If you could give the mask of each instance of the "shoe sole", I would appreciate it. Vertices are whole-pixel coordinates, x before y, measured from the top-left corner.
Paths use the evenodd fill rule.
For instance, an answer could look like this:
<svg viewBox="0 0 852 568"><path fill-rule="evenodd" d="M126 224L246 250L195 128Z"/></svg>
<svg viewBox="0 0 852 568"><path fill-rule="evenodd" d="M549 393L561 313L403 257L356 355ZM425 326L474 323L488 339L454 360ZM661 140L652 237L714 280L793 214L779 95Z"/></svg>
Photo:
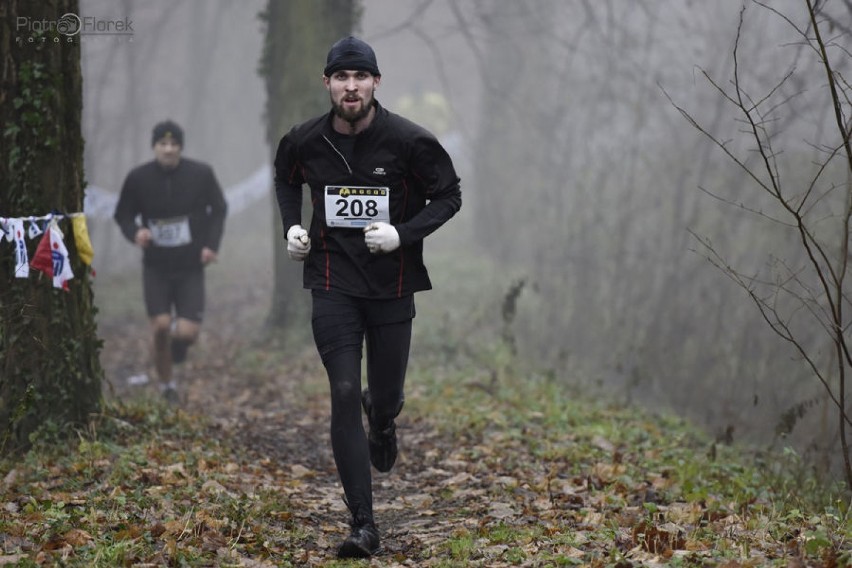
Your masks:
<svg viewBox="0 0 852 568"><path fill-rule="evenodd" d="M378 547L372 551L369 551L352 543L346 542L338 549L338 558L368 558L380 554L383 550L381 546Z"/></svg>

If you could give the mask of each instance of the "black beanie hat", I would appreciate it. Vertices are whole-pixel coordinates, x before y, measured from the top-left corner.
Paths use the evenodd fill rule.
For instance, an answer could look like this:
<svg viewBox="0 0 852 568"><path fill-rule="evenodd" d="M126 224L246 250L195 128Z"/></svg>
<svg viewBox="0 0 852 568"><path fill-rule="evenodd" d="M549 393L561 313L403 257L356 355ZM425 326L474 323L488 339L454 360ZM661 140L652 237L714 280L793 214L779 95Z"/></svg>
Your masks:
<svg viewBox="0 0 852 568"><path fill-rule="evenodd" d="M177 144L183 147L183 131L179 125L173 121L167 120L157 124L153 129L152 136L152 146L158 141L163 138L170 137L174 139Z"/></svg>
<svg viewBox="0 0 852 568"><path fill-rule="evenodd" d="M328 78L335 72L341 70L351 70L366 71L377 76L381 76L373 49L365 42L354 37L350 36L337 41L328 52L326 66L323 73Z"/></svg>

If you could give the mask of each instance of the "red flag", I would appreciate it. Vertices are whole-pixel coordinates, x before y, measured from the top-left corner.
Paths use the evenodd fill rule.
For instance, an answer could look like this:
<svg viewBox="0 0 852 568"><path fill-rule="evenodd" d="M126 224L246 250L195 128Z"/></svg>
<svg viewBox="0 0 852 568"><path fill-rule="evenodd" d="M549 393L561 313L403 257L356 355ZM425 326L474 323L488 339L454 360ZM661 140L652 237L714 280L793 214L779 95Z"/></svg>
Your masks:
<svg viewBox="0 0 852 568"><path fill-rule="evenodd" d="M30 263L31 268L43 272L48 276L53 277L53 264L50 239L50 231L44 232L33 257Z"/></svg>
<svg viewBox="0 0 852 568"><path fill-rule="evenodd" d="M54 218L50 223L47 230L38 245L31 265L33 269L41 271L53 278L53 287L68 290L68 281L74 277L68 256L68 252L63 240L63 235Z"/></svg>

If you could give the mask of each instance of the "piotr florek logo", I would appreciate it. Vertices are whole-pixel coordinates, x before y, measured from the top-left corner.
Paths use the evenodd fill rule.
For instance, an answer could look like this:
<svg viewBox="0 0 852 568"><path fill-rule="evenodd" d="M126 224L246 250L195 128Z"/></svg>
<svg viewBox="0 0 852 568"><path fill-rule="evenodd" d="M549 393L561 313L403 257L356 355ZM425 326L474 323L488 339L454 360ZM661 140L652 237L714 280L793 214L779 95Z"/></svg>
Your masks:
<svg viewBox="0 0 852 568"><path fill-rule="evenodd" d="M54 20L42 19L20 16L16 18L16 42L20 45L42 43L49 43L72 42L81 37L97 37L121 39L132 42L133 31L133 21L128 18L114 19L108 19L89 16L83 16L73 13L67 13Z"/></svg>
<svg viewBox="0 0 852 568"><path fill-rule="evenodd" d="M78 35L82 27L82 21L80 17L73 13L67 13L57 20L57 24L56 28L59 33L68 36Z"/></svg>

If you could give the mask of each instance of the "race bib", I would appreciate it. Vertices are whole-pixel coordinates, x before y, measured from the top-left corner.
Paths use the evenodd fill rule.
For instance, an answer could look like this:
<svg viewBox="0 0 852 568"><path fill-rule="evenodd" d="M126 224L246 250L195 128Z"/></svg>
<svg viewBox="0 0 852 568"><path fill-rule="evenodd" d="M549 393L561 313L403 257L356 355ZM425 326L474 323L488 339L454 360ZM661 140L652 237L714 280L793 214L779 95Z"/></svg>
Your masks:
<svg viewBox="0 0 852 568"><path fill-rule="evenodd" d="M389 207L389 187L360 187L338 186L325 186L325 204L326 222L331 227L362 228L373 222L390 222Z"/></svg>
<svg viewBox="0 0 852 568"><path fill-rule="evenodd" d="M184 216L165 219L153 219L149 220L148 225L151 232L153 242L156 246L163 247L176 247L186 245L191 243L191 236L188 217Z"/></svg>

